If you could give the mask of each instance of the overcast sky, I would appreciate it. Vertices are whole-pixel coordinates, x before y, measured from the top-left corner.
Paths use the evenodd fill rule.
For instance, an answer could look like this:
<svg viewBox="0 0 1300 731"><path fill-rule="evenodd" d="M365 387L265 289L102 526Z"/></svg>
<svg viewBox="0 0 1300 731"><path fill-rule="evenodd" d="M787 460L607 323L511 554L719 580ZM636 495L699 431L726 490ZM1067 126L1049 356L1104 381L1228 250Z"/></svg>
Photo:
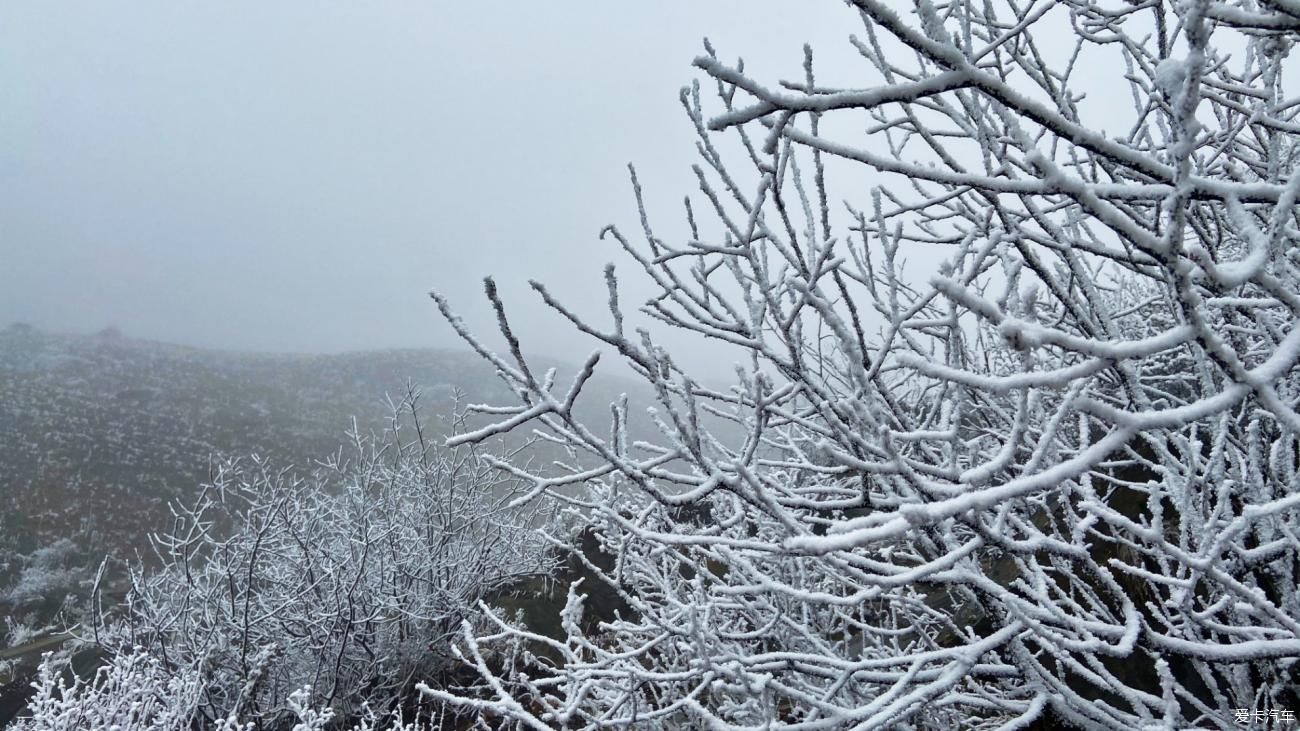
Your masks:
<svg viewBox="0 0 1300 731"><path fill-rule="evenodd" d="M595 236L606 222L635 228L636 216L624 165L635 162L663 220L680 219L680 196L693 190L694 135L677 102L678 90L697 75L690 64L708 35L727 59L740 54L765 79L799 77L803 42L831 50L832 63L849 63L847 37L857 21L839 2L783 0L486 2L53 2L0 3L0 325L20 320L53 330L85 333L113 324L132 336L235 349L306 351L453 344L425 292L435 286L449 294L474 325L486 326L480 279L498 273L509 302L531 305L516 312L532 348L565 357L580 340L545 324L523 282L534 276L594 312L604 295L600 269L617 254Z"/></svg>

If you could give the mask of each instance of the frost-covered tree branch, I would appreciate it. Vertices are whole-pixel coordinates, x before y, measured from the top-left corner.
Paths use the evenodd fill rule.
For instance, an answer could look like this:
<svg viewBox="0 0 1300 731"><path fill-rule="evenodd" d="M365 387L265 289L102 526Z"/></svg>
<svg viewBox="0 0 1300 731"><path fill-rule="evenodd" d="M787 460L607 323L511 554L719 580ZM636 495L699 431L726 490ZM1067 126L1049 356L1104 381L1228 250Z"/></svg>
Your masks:
<svg viewBox="0 0 1300 731"><path fill-rule="evenodd" d="M610 428L576 420L571 405L597 362L592 358L566 387L532 373L493 284L487 289L510 352L498 356L435 294L439 309L520 396L520 404L482 409L502 418L462 442L529 427L582 456L585 466L547 472L500 464L589 523L615 561L603 575L631 610L592 631L582 625L580 591L566 609L567 639L547 642L505 622L486 634L466 633L462 653L494 684L497 699L461 698L458 702L535 727L887 728L1018 728L1048 722L1085 728L1233 728L1234 708L1295 707L1300 634L1297 592L1300 314L1298 99L1283 77L1299 25L1280 3L919 2L902 13L894 3L853 0L863 30L851 39L870 73L853 88L819 83L811 48L799 78L771 85L708 50L696 63L718 98L707 105L702 84L683 91L682 103L699 136L698 195L687 200L685 236L660 235L633 173L641 241L613 227L602 233L658 290L639 310L656 324L720 343L741 355L734 386L714 391L683 370L648 328L630 332L615 269L607 270L608 325L573 311L540 282L533 285L544 302L596 341L616 351L654 388L657 443L628 443L628 404L612 404ZM473 659L494 643L548 648L551 659L497 671ZM1126 112L1080 94L1090 75L1102 73ZM937 271L917 277L907 258L941 257ZM835 180L871 180L871 191L830 190ZM1098 102L1109 118L1123 129L1098 130Z"/></svg>

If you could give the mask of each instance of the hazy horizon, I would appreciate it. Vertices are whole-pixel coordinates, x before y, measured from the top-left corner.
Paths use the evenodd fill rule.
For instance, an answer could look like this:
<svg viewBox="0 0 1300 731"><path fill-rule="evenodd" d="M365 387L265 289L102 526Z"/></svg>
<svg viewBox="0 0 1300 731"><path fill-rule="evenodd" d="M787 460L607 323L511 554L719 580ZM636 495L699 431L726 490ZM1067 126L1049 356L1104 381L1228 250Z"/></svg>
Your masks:
<svg viewBox="0 0 1300 731"><path fill-rule="evenodd" d="M493 322L480 290L482 276L495 273L529 350L568 359L588 341L542 311L525 280L539 278L573 306L601 318L605 294L601 271L606 261L627 262L596 234L608 222L635 232L637 218L625 164L636 163L654 215L664 227L679 223L682 196L695 192L693 131L678 102L679 89L699 77L691 65L707 35L726 60L739 56L768 79L799 76L805 40L829 66L851 64L854 14L832 3L813 7L772 0L761 3L613 5L595 2L515 7L468 4L341 6L300 3L181 6L160 2L114 6L73 3L8 3L0 8L0 80L11 97L0 130L0 325L22 321L52 332L91 333L111 325L134 337L211 348L268 352L333 352L410 347L462 347L426 295L434 286L447 294L470 325L487 336Z"/></svg>

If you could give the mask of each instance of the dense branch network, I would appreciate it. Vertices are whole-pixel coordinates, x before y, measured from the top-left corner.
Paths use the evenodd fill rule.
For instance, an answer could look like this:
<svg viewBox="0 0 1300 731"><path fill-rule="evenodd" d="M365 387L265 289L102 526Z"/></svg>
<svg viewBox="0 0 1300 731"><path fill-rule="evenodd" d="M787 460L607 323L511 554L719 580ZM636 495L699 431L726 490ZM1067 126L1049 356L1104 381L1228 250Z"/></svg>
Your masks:
<svg viewBox="0 0 1300 731"><path fill-rule="evenodd" d="M1300 607L1297 603L1300 299L1297 213L1300 97L1288 96L1283 72L1300 24L1292 2L918 2L906 16L884 1L852 0L863 30L851 40L872 74L860 88L819 84L809 48L801 78L771 87L709 51L695 63L716 88L718 109L706 113L700 84L682 92L683 107L698 133L700 197L686 200L688 235L673 244L655 232L634 172L642 241L611 227L603 232L658 290L639 310L656 324L720 343L742 359L731 389L710 389L682 369L646 328L628 332L618 276L608 268L609 325L576 314L542 284L533 285L545 303L626 361L654 388L658 441L631 440L627 401L611 405L612 428L579 422L572 406L599 360L594 354L567 387L532 372L493 284L487 290L510 351L498 356L435 294L440 311L520 395L519 406L483 407L501 421L458 442L530 427L586 460L548 472L497 462L590 525L615 563L602 574L631 608L592 632L583 627L581 587L572 592L562 641L501 621L492 633L465 631L462 655L488 679L498 698L486 701L428 688L427 694L536 728L1023 728L1050 718L1082 728L1234 727L1234 708L1297 707ZM873 185L867 199L833 203L830 182L866 179ZM540 652L502 669L486 653L510 643ZM936 271L917 278L907 256L942 259ZM1110 99L1085 97L1104 73ZM1124 130L1099 131L1098 114Z"/></svg>
<svg viewBox="0 0 1300 731"><path fill-rule="evenodd" d="M424 424L417 407L418 391L412 387L394 409L386 435L361 436L354 427L352 443L310 472L275 467L258 458L215 463L212 478L192 498L173 506L174 525L152 538L155 560L134 566L124 609L105 603L81 634L110 657L99 688L82 688L81 696L120 700L125 691L149 698L185 723L138 718L139 728L177 729L225 723L234 731L255 722L259 728L320 710L349 721L409 706L414 682L454 679L448 643L459 634L462 621L477 617L479 602L553 571L554 560L535 526L552 522L544 509L525 514L509 507L522 486L484 461L487 450L472 446L447 451L429 441L436 424ZM140 677L147 687L159 673L186 691L133 688L126 678ZM452 431L465 428L460 416Z"/></svg>

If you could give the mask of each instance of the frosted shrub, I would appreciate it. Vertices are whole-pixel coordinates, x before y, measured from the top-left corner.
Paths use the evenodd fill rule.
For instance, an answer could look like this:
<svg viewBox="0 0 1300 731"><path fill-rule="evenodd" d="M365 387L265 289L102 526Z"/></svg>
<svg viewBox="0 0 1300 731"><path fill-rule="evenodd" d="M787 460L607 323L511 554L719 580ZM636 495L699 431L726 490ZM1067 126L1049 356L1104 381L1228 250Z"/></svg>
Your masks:
<svg viewBox="0 0 1300 731"><path fill-rule="evenodd" d="M65 663L48 654L41 665L35 683L36 695L29 704L27 713L10 727L16 731L190 731L194 720L200 717L204 679L199 668L191 667L178 671L167 669L161 661L137 647L113 658L98 669L92 679L64 679ZM310 706L311 687L303 687L290 694L288 701L293 731L429 731L439 726L418 722L404 722L397 713L384 718L364 708L358 721L350 726L338 726L333 709ZM243 719L232 714L210 721L203 727L218 731L254 731L259 719Z"/></svg>
<svg viewBox="0 0 1300 731"><path fill-rule="evenodd" d="M89 729L118 729L128 731L151 729L183 731L188 728L197 708L202 691L201 677L192 667L173 673L158 660L138 649L118 656L98 669L91 679L65 678L66 663L48 653L40 665L34 687L37 693L28 704L27 713L14 724L15 731L85 731Z"/></svg>
<svg viewBox="0 0 1300 731"><path fill-rule="evenodd" d="M86 638L122 658L136 646L164 671L182 676L191 667L203 677L203 692L193 712L207 725L227 717L270 723L294 713L296 705L350 721L368 707L383 715L411 700L417 679L437 684L448 678L451 639L492 592L551 571L551 559L531 525L547 519L545 511L520 512L507 507L518 489L517 481L486 466L477 447L445 450L427 444L412 395L399 410L387 438L360 438L309 476L275 468L257 459L221 463L194 501L176 506L174 527L153 539L159 568L135 568L126 607L117 617L110 613L85 630Z"/></svg>

